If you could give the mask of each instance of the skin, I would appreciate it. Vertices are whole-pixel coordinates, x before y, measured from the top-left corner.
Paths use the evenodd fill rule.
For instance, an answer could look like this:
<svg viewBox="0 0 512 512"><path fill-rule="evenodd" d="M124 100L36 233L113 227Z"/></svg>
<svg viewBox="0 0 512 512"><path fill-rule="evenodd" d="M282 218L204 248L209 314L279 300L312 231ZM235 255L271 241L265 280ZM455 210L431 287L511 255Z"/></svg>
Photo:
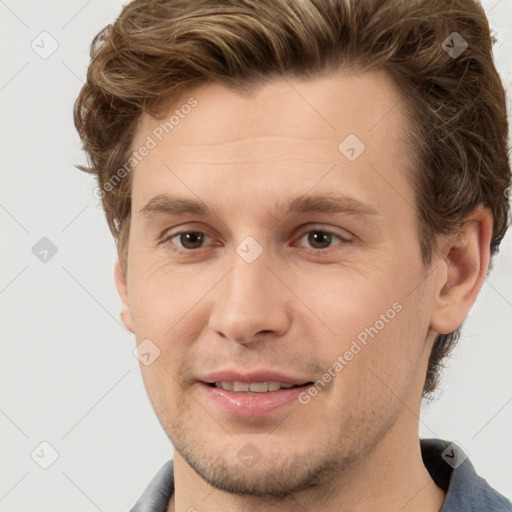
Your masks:
<svg viewBox="0 0 512 512"><path fill-rule="evenodd" d="M467 218L458 235L442 236L430 270L423 267L413 206L415 202L402 137L408 132L399 93L387 76L379 72L352 74L340 70L309 81L279 79L258 88L251 94L239 95L215 83L188 91L169 108L170 114L192 95L199 103L134 169L127 274L116 263L114 279L123 304L121 319L139 342L148 337L160 349L160 355L150 366L140 365L145 386L157 416L175 448L175 491L168 511L385 511L439 511L445 493L434 484L422 462L418 434L418 418L428 359L436 333L448 333L460 326L475 300L488 267L492 222L488 211L479 207ZM371 326L397 302L403 308L306 406L297 402L267 417L238 418L222 411L204 397L196 380L207 372L226 369L268 368L315 381L346 351L359 333ZM284 213L275 207L299 196L330 195L340 192L377 208L379 215L367 217L342 213ZM149 218L138 212L152 197L166 193L203 201L213 210L213 216L156 214ZM338 149L338 144L351 132L364 142L366 150L352 163ZM256 239L264 252L249 264L235 250L248 235ZM140 120L133 146L138 149L161 121L145 115ZM180 229L208 234L199 249L183 249L188 240L172 235ZM250 441L262 456L252 468L243 465L236 453ZM348 243L334 236L320 248L306 236L317 229L349 238Z"/></svg>

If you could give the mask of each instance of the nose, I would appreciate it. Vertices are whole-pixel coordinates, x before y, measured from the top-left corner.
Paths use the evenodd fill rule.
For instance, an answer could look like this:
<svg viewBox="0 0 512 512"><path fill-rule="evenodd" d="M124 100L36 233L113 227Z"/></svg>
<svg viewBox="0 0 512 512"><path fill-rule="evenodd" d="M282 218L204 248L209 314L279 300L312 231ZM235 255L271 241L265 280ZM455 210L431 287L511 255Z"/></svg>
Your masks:
<svg viewBox="0 0 512 512"><path fill-rule="evenodd" d="M236 253L233 257L233 264L231 269L216 289L216 296L212 308L209 320L209 328L225 339L244 345L273 338L285 334L289 328L291 315L289 309L291 294L281 280L276 277L277 272L267 266L268 262L263 255L251 263L247 262Z"/></svg>

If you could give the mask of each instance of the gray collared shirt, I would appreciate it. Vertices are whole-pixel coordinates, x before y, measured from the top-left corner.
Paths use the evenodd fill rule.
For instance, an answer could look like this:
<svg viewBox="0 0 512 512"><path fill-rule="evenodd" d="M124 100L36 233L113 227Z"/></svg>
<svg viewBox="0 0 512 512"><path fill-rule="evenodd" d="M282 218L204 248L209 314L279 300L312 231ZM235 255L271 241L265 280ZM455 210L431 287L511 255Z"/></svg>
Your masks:
<svg viewBox="0 0 512 512"><path fill-rule="evenodd" d="M458 445L437 439L422 439L420 442L423 461L432 478L438 486L446 491L446 497L440 512L512 512L512 506L511 502L495 490L482 478L477 475L473 466L462 449ZM145 490L130 512L166 512L169 500L174 491L173 461L169 460L157 473Z"/></svg>

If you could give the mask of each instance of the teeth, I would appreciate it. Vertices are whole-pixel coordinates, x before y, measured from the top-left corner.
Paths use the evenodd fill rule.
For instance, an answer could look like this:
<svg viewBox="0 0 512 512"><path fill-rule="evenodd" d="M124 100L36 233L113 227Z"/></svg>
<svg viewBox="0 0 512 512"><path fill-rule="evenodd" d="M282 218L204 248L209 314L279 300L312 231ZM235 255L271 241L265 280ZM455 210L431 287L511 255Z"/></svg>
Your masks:
<svg viewBox="0 0 512 512"><path fill-rule="evenodd" d="M249 384L236 381L234 381L233 384L232 390L236 392L245 392L249 391Z"/></svg>
<svg viewBox="0 0 512 512"><path fill-rule="evenodd" d="M237 392L246 392L261 393L275 391L282 389L289 389L296 386L294 384L277 382L276 381L248 383L236 381L224 381L220 382L215 382L215 386L222 389Z"/></svg>
<svg viewBox="0 0 512 512"><path fill-rule="evenodd" d="M268 385L268 391L274 391L279 390L282 386L280 382L269 382Z"/></svg>
<svg viewBox="0 0 512 512"><path fill-rule="evenodd" d="M255 392L260 393L269 391L269 383L265 382L260 382L262 383L250 383L249 385L249 389L251 392ZM279 389L279 388L280 387L276 388Z"/></svg>

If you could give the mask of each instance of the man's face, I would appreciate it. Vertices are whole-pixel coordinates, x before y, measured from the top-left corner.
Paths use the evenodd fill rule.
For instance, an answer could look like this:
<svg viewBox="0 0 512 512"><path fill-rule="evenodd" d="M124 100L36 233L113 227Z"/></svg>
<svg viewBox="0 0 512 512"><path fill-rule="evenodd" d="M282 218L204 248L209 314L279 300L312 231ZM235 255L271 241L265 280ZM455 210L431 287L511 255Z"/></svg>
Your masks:
<svg viewBox="0 0 512 512"><path fill-rule="evenodd" d="M314 81L277 80L241 97L217 84L191 91L174 103L164 122L178 109L180 121L162 138L161 120L142 117L133 146L134 151L153 139L156 144L134 169L127 277L131 325L138 343L148 338L161 352L151 365L141 365L144 382L155 412L177 451L207 482L231 492L268 495L302 489L362 458L382 440L391 437L394 430L418 421L410 411L419 403L432 338L429 334L431 284L423 268L417 235L415 205L404 146L403 102L388 78L380 73L351 74L342 71ZM177 199L201 203L210 210L205 214L172 202ZM192 95L198 102L193 108L180 109ZM170 196L152 202L153 208L142 210L155 196ZM252 392L243 391L252 382Z"/></svg>

